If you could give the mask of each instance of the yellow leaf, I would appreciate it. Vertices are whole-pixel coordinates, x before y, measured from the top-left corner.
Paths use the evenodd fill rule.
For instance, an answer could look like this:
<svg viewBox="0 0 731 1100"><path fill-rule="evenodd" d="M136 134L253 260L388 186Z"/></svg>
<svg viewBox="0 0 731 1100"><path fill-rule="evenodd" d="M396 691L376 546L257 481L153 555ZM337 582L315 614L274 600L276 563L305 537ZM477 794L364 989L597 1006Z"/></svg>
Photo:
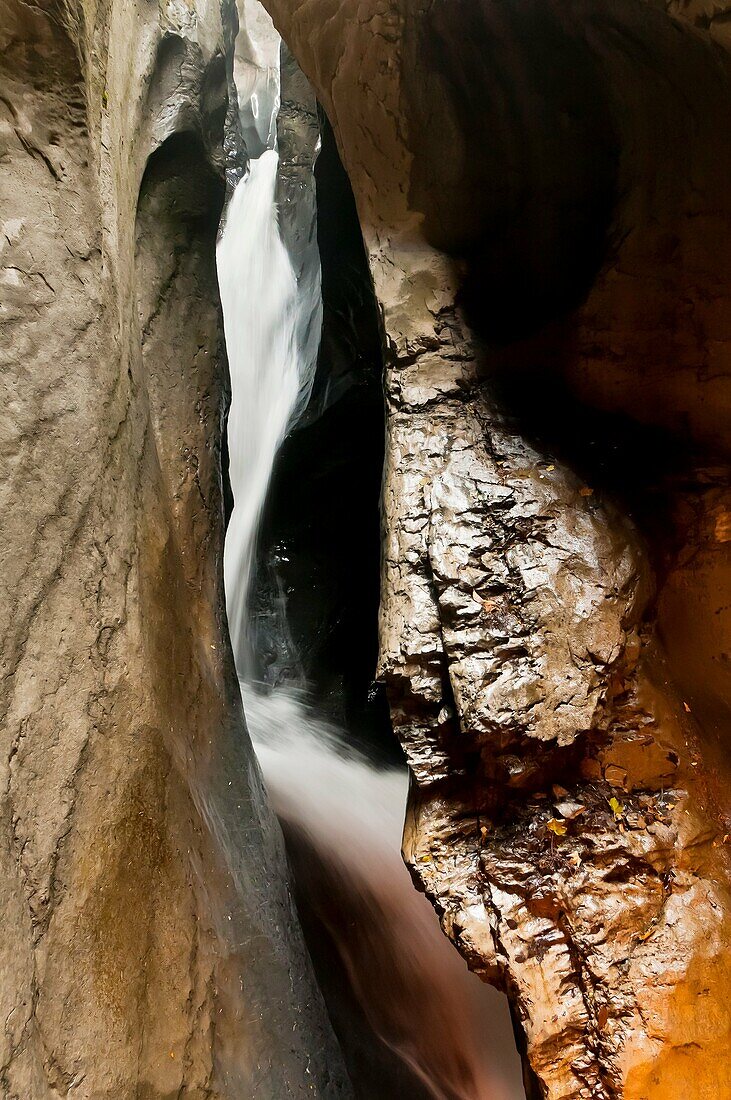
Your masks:
<svg viewBox="0 0 731 1100"><path fill-rule="evenodd" d="M624 807L615 796L608 799L608 803L616 819L622 816L624 811Z"/></svg>
<svg viewBox="0 0 731 1100"><path fill-rule="evenodd" d="M549 831L558 836L562 836L566 834L567 828L565 824L555 818L548 821L546 826Z"/></svg>

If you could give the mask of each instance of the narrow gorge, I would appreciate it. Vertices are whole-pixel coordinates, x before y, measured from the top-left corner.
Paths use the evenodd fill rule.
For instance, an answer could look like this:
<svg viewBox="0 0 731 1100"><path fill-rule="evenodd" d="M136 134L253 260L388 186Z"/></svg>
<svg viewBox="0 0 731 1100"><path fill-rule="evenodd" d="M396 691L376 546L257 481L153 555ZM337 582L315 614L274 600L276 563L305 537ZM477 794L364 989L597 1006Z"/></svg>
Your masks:
<svg viewBox="0 0 731 1100"><path fill-rule="evenodd" d="M730 909L731 490L729 486L731 347L731 41L726 7L688 0L92 0L0 0L0 328L2 332L2 769L0 911L0 1094L5 1100L337 1097L367 1100L731 1100Z"/></svg>

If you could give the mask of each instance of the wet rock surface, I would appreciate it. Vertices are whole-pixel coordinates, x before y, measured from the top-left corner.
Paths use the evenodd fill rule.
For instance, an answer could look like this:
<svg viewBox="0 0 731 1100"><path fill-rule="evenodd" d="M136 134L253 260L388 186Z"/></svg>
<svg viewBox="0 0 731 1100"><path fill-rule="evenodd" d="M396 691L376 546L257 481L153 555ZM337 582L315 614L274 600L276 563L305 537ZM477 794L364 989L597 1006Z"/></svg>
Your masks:
<svg viewBox="0 0 731 1100"><path fill-rule="evenodd" d="M330 117L354 191L384 331L387 406L380 672L414 777L403 850L469 965L509 992L539 1087L547 1097L729 1097L728 640L731 236L728 23L721 5L533 0L529 3L267 0L272 14ZM5 1096L334 1096L348 1091L285 889L284 854L245 735L225 629L221 583L220 431L224 389L213 251L223 189L226 78L219 8L208 4L4 2L1 26L0 305L7 390L0 422L7 474L3 488L1 850L0 1087ZM573 444L595 410L666 440L651 472L641 461L612 483ZM525 414L537 377L544 378L545 410ZM577 424L560 420L557 393L576 401ZM313 110L292 92L293 118L314 125Z"/></svg>
<svg viewBox="0 0 731 1100"><path fill-rule="evenodd" d="M329 1096L346 1094L340 1061L310 969L288 892L281 835L268 808L243 721L227 636L221 576L223 525L220 442L226 380L213 253L224 190L222 141L227 91L218 5L7 3L1 6L0 306L4 396L0 425L6 470L2 511L2 776L0 780L0 1010L5 1025L0 1053L0 1095L17 1100L53 1097L241 1097Z"/></svg>
<svg viewBox="0 0 731 1100"><path fill-rule="evenodd" d="M527 1054L540 1091L551 1098L730 1095L728 984L728 724L719 707L724 688L725 494L731 364L723 324L729 293L727 240L731 216L718 169L730 153L722 118L730 103L729 63L718 30L690 11L696 27L660 5L597 4L287 4L271 0L267 6L329 113L356 198L385 333L387 406L380 670L414 778L404 842L405 857L442 916L443 926L476 971L507 990L526 1035ZM597 410L609 418L665 433L666 448L648 469L638 460L622 484L602 488L599 462L583 461L572 443ZM544 377L545 409L520 420L534 377ZM576 402L580 419L573 427L560 415L558 394Z"/></svg>

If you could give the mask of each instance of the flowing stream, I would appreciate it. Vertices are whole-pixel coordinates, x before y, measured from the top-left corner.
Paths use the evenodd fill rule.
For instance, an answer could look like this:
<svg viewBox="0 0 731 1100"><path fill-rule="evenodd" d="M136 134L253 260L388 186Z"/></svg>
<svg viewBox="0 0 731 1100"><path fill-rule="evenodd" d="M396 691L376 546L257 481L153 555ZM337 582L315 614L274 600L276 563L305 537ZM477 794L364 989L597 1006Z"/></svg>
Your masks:
<svg viewBox="0 0 731 1100"><path fill-rule="evenodd" d="M274 807L285 826L303 840L317 861L320 886L313 905L332 936L355 995L375 1033L408 1064L432 1096L446 1100L517 1100L515 1065L502 1052L513 1043L501 997L473 977L442 933L430 904L415 889L399 854L408 782L405 770L380 768L347 747L343 735L329 726L290 690L260 691L252 684L247 612L257 530L277 451L307 390L315 363L302 354L302 317L319 308L319 302L304 300L278 226L276 195L278 156L275 148L267 148L254 160L232 196L216 254L232 389L228 436L234 507L226 538L224 571L229 622L248 726Z"/></svg>

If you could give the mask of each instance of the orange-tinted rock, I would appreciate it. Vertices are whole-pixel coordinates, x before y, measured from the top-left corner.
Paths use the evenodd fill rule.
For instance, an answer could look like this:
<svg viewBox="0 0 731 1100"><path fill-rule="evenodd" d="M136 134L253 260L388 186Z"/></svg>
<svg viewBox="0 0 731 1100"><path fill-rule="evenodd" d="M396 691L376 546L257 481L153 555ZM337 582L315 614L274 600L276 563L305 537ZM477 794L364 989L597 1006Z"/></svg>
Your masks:
<svg viewBox="0 0 731 1100"><path fill-rule="evenodd" d="M628 3L358 2L268 0L267 6L328 110L355 193L385 332L387 415L380 671L415 779L404 840L405 857L441 914L444 927L475 970L506 988L526 1032L529 1061L548 1097L731 1097L728 941L731 934L723 762L728 753L722 592L729 572L723 492L697 493L709 453L727 462L731 397L729 137L731 78L720 18L701 31L657 5ZM589 437L599 412L618 436L633 423L617 478ZM566 800L583 808L573 819L560 814ZM562 418L561 394L579 419ZM729 483L725 465L713 476L718 487ZM658 430L655 452L642 435Z"/></svg>

